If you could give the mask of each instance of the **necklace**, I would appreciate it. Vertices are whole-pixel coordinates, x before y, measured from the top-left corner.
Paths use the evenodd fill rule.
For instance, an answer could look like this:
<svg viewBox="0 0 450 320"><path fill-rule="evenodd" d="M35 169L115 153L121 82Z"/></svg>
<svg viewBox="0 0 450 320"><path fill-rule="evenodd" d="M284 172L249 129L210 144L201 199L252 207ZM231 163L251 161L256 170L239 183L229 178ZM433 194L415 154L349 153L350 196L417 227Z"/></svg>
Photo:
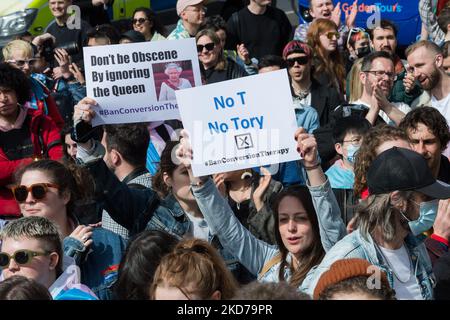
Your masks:
<svg viewBox="0 0 450 320"><path fill-rule="evenodd" d="M409 281L411 277L413 264L409 253L406 247L405 248L408 256L409 266L409 271L408 278L405 280L401 279L397 273L396 272L392 264L389 260L385 255L380 247L375 242L375 246L377 250L381 255L383 258L383 259L387 264L390 269L399 282L403 283L407 283Z"/></svg>
<svg viewBox="0 0 450 320"><path fill-rule="evenodd" d="M307 89L303 90L299 89L297 89L293 87L294 91L294 93L298 99L302 100L306 98L309 95L311 86L310 84Z"/></svg>

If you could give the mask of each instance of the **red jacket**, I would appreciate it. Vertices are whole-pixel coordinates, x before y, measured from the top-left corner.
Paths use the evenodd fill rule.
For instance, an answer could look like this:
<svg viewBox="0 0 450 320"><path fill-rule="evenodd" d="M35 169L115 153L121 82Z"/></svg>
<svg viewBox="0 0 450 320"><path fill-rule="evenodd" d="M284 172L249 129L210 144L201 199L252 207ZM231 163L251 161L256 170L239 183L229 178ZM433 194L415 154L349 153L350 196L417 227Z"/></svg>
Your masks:
<svg viewBox="0 0 450 320"><path fill-rule="evenodd" d="M16 160L9 160L7 156L3 150L3 146L0 145L0 217L7 215L10 216L20 216L20 211L18 206L13 197L12 192L6 187L12 183L13 174L19 166L23 166L33 161L34 158L38 158L47 157L53 160L60 160L63 156L63 151L61 142L59 129L51 118L42 114L42 111L29 109L26 117L31 117L31 121L29 121L31 140L34 149L34 153L33 157ZM42 155L42 148L47 149L47 154ZM28 122L25 120L24 125Z"/></svg>
<svg viewBox="0 0 450 320"><path fill-rule="evenodd" d="M50 95L50 91L46 86L42 85L43 89L47 96L45 100L47 106L48 112L47 116L49 116L55 123L58 129L60 130L62 129L64 125L64 121L59 111L58 107L54 98ZM37 100L38 108L40 110L44 110L44 102L41 100Z"/></svg>

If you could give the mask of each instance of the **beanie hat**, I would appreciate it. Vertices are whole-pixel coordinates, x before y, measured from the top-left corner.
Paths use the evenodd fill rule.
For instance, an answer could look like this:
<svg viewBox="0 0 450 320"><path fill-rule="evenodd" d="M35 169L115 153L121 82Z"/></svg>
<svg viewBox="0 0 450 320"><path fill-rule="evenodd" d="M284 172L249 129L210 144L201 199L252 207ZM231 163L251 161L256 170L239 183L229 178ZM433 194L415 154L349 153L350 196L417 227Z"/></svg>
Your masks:
<svg viewBox="0 0 450 320"><path fill-rule="evenodd" d="M286 60L287 56L288 56L293 53L304 53L309 58L311 58L312 50L310 46L305 43L301 41L295 40L288 42L286 46L284 47L282 55L284 60Z"/></svg>
<svg viewBox="0 0 450 320"><path fill-rule="evenodd" d="M369 277L373 275L373 268L371 271L368 267L378 268L370 264L367 260L355 258L345 259L339 260L333 263L330 267L330 269L322 274L314 290L313 299L317 300L322 292L326 290L327 288L340 282L348 279L360 276L364 276ZM385 272L380 271L381 276L381 280L388 285L387 277Z"/></svg>

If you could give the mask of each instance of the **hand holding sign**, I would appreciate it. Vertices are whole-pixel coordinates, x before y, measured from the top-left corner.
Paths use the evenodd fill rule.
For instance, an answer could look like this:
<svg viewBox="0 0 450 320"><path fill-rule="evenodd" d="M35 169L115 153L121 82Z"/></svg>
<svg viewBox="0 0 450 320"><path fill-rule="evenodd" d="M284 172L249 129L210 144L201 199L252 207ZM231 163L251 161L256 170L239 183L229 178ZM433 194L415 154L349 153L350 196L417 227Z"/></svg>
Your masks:
<svg viewBox="0 0 450 320"><path fill-rule="evenodd" d="M300 127L295 133L295 139L297 142L297 151L303 158L302 160L303 166L306 170L310 186L312 187L322 185L326 182L326 178L320 165L317 146L317 142L313 134L308 134L305 129Z"/></svg>
<svg viewBox="0 0 450 320"><path fill-rule="evenodd" d="M97 105L97 102L93 99L88 97L84 97L78 104L74 106L74 112L73 116L74 124L75 126L77 122L81 120L85 122L90 124L92 120L95 116L95 112L92 107Z"/></svg>

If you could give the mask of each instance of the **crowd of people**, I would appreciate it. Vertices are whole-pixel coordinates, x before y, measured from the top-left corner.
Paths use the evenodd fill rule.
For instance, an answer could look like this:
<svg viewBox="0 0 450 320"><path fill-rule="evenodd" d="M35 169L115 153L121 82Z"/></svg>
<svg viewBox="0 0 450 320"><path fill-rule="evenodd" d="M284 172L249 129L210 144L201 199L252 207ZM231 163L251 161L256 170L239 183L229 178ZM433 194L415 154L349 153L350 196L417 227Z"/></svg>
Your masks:
<svg viewBox="0 0 450 320"><path fill-rule="evenodd" d="M129 30L120 30L109 23L94 25L83 20L78 29L67 27L69 0L48 0L50 10L55 19L40 36L23 35L3 46L0 72L0 300L188 300L233 299L340 300L344 299L407 300L450 299L449 273L450 263L450 127L450 2L433 13L430 0L420 0L418 9L423 25L421 39L404 49L397 46L397 28L394 22L382 19L372 30L356 27L358 0L341 20L341 8L330 0L309 0L312 21L294 28L283 11L271 5L271 0L250 0L232 13L208 16L204 0L177 0L176 11L180 19L170 34L155 12L146 7L135 9ZM286 68L293 104L273 106L274 113L279 108L291 108L295 113L297 128L294 138L300 160L277 164L274 173L263 167L218 173L211 176L195 177L191 169L192 151L189 135L179 120L104 125L91 128L97 102L86 94L82 47L176 40L195 38L203 86ZM194 85L182 76L183 66L172 61L163 67L164 79L157 100L175 100L175 92Z"/></svg>

